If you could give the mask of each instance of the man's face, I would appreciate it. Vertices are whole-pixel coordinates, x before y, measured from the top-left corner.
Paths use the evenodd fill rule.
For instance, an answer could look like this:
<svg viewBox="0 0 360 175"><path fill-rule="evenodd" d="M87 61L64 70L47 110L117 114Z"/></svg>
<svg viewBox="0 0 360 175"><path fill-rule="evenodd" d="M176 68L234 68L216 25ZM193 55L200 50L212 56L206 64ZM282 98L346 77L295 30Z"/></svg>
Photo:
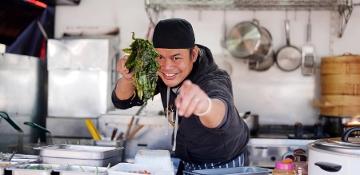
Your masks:
<svg viewBox="0 0 360 175"><path fill-rule="evenodd" d="M169 87L174 87L176 86L184 80L190 73L193 67L193 63L196 61L198 50L197 52L197 48L195 49L170 49L156 48L157 52L161 55L156 59L160 66L160 69L158 70L158 74L165 84Z"/></svg>

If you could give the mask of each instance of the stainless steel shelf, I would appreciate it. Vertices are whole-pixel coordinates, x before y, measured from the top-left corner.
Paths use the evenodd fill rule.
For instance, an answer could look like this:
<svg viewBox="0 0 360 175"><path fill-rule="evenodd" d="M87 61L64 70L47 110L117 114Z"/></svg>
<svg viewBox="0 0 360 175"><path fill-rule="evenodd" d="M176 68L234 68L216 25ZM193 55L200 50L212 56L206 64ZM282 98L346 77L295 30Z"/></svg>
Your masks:
<svg viewBox="0 0 360 175"><path fill-rule="evenodd" d="M213 10L220 10L224 9L231 10L289 10L293 9L302 10L310 10L308 9L317 10L337 10L338 6L347 3L346 0L146 0L146 5L148 8L152 8L172 10L184 9Z"/></svg>
<svg viewBox="0 0 360 175"><path fill-rule="evenodd" d="M338 11L340 23L338 36L341 37L343 33L347 23L351 15L354 4L353 4L352 0L145 0L145 7L148 14L149 18L152 23L157 22L154 19L154 14L157 14L162 11L169 10L235 10L319 10Z"/></svg>

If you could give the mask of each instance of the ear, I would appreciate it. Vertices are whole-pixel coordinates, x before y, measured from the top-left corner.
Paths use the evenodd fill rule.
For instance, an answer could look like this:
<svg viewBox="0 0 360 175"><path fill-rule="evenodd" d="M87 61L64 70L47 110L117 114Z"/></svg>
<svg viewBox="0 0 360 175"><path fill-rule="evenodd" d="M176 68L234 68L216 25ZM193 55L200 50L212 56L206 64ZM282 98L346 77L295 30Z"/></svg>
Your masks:
<svg viewBox="0 0 360 175"><path fill-rule="evenodd" d="M200 50L199 49L196 45L191 51L192 52L191 55L192 62L195 62L197 60L199 53Z"/></svg>

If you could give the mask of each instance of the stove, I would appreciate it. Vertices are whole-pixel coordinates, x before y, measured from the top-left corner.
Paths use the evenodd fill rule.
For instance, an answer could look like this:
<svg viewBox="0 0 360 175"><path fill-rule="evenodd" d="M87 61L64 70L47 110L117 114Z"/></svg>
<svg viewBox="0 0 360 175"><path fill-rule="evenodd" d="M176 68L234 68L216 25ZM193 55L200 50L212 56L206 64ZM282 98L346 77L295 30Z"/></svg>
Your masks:
<svg viewBox="0 0 360 175"><path fill-rule="evenodd" d="M256 134L251 135L251 137L256 138L272 138L293 139L318 139L322 138L327 137L327 134L324 132L323 125L319 123L312 125L304 125L301 123L296 123L293 125L261 125L256 133Z"/></svg>
<svg viewBox="0 0 360 175"><path fill-rule="evenodd" d="M304 125L300 123L296 123L293 125L260 125L257 130L256 134L252 134L248 146L249 156L250 162L250 166L256 166L268 168L272 168L275 166L275 162L289 156L294 157L294 152L299 149L307 155L307 145L313 142L317 139L326 137L323 127L320 123L313 125Z"/></svg>
<svg viewBox="0 0 360 175"><path fill-rule="evenodd" d="M300 139L284 139L276 138L278 139L270 138L251 138L248 144L249 158L250 162L250 166L255 166L267 168L274 168L276 161L281 160L289 156L293 156L294 152L297 150L302 150L306 154L308 149L307 146L310 143L314 142L316 140Z"/></svg>
<svg viewBox="0 0 360 175"><path fill-rule="evenodd" d="M251 138L248 145L249 157L251 166L256 166L269 168L273 168L276 160L277 161L287 157L287 156L294 157L293 153L299 150L307 155L308 151L308 144L313 142L318 139L333 137L341 137L344 131L350 127L359 126L360 124L360 118L348 117L320 116L317 123L313 125L304 125L301 123L296 123L292 125L277 125L273 124L269 125L262 125L260 124L255 132L251 132Z"/></svg>

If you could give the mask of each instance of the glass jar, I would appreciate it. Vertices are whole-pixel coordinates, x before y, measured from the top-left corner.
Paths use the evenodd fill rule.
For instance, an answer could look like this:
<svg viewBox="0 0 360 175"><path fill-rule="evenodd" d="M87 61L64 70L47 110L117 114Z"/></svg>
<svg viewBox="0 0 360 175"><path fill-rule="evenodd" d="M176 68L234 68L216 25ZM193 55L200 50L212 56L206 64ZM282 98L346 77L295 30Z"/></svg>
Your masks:
<svg viewBox="0 0 360 175"><path fill-rule="evenodd" d="M295 165L291 159L283 159L285 160L278 161L275 163L275 167L272 173L274 175L295 175Z"/></svg>

